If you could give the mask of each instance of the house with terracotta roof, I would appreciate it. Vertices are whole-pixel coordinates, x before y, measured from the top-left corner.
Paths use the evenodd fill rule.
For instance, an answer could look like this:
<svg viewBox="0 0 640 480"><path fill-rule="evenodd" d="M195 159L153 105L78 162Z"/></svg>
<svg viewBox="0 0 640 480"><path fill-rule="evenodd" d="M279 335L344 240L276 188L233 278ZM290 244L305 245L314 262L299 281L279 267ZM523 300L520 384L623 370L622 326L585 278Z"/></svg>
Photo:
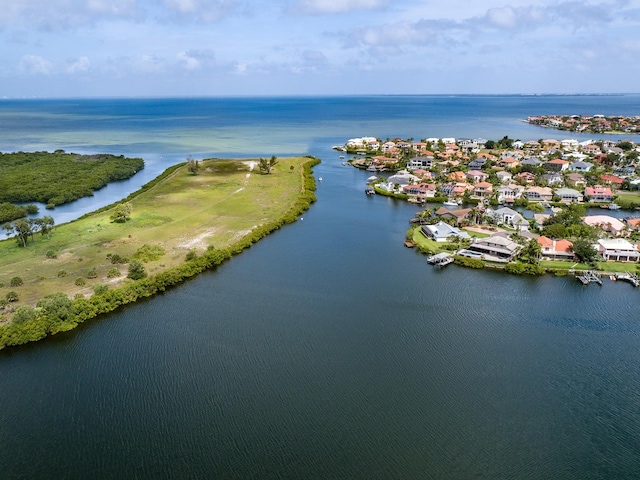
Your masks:
<svg viewBox="0 0 640 480"><path fill-rule="evenodd" d="M448 176L449 179L455 182L466 182L467 178L467 176L465 172L459 171L453 171L455 172L451 172Z"/></svg>
<svg viewBox="0 0 640 480"><path fill-rule="evenodd" d="M531 184L535 182L536 178L535 174L534 174L530 172L522 172L514 176L516 181L522 184Z"/></svg>
<svg viewBox="0 0 640 480"><path fill-rule="evenodd" d="M587 153L585 154L596 155L602 153L602 152L599 146L595 144L586 144L588 145L583 145L581 148L582 152Z"/></svg>
<svg viewBox="0 0 640 480"><path fill-rule="evenodd" d="M632 230L636 230L640 229L640 218L627 218L626 217L625 222L630 229Z"/></svg>
<svg viewBox="0 0 640 480"><path fill-rule="evenodd" d="M600 178L605 185L610 185L612 188L617 189L621 187L624 182L625 181L621 178L614 175L613 175L604 174L600 176Z"/></svg>
<svg viewBox="0 0 640 480"><path fill-rule="evenodd" d="M541 255L546 258L553 259L559 259L572 260L574 259L573 246L572 242L565 239L558 239L560 240L551 239L545 236L539 236L537 241L541 247Z"/></svg>
<svg viewBox="0 0 640 480"><path fill-rule="evenodd" d="M600 185L596 185L592 187L585 187L585 197L588 197L588 202L612 202L614 198L612 191L609 187L604 187Z"/></svg>
<svg viewBox="0 0 640 480"><path fill-rule="evenodd" d="M502 168L508 169L513 168L519 165L520 163L518 160L513 157L506 157L502 159L501 159L496 162L496 166Z"/></svg>
<svg viewBox="0 0 640 480"><path fill-rule="evenodd" d="M567 170L570 164L570 162L566 160L558 159L554 159L546 162L541 165L546 169L544 170L559 172Z"/></svg>
<svg viewBox="0 0 640 480"><path fill-rule="evenodd" d="M417 177L422 180L429 180L433 178L433 176L432 172L420 168L412 171L413 175Z"/></svg>

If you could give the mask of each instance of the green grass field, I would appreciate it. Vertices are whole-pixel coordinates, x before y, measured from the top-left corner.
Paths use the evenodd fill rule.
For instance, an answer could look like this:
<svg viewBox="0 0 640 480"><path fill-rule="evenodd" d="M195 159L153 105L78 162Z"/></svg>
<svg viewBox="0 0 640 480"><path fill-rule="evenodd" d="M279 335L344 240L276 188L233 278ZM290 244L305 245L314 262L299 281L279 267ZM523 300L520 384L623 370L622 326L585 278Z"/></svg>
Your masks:
<svg viewBox="0 0 640 480"><path fill-rule="evenodd" d="M203 251L211 245L217 248L225 248L249 233L256 227L281 218L291 207L304 187L302 164L310 160L304 157L278 158L278 163L270 175L260 175L256 160L222 160L210 159L200 162L199 175L191 175L184 165L154 186L131 199L132 211L131 219L125 223L111 223L110 217L112 209L90 215L70 223L55 227L50 237L36 235L26 248L19 247L14 239L0 241L0 300L10 291L18 292L19 301L11 305L34 304L47 293L62 292L71 297L79 293L88 297L93 294L95 285L106 284L115 287L126 281L127 265L113 265L106 256L115 254L130 258L144 244L161 246L166 253L159 259L145 263L146 271L151 275L185 262L185 257L190 250ZM115 267L121 271L117 278L107 278L107 272ZM21 277L23 286L13 287L9 283L13 277ZM85 286L76 286L77 278L84 278ZM87 278L91 270L95 270L96 278Z"/></svg>

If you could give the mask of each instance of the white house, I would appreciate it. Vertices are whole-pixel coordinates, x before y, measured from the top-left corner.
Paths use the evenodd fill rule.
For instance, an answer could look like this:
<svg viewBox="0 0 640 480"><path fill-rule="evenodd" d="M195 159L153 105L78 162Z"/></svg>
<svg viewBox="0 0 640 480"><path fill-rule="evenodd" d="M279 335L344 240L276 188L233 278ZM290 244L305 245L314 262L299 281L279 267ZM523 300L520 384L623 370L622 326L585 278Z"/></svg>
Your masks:
<svg viewBox="0 0 640 480"><path fill-rule="evenodd" d="M432 225L425 225L421 227L421 231L426 237L434 240L437 242L446 242L452 236L456 236L463 239L470 239L470 236L465 232L459 229L441 221Z"/></svg>
<svg viewBox="0 0 640 480"><path fill-rule="evenodd" d="M606 262L608 260L626 262L636 262L640 257L637 247L624 239L616 238L614 239L602 239L598 240L598 252Z"/></svg>

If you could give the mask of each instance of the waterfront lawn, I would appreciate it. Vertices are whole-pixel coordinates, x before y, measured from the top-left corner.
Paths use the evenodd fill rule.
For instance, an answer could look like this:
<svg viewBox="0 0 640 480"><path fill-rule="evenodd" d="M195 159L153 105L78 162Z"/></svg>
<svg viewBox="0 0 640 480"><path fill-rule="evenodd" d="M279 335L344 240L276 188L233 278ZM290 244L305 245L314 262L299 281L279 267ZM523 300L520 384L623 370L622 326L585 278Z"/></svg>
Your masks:
<svg viewBox="0 0 640 480"><path fill-rule="evenodd" d="M37 235L25 248L19 247L14 239L0 241L0 299L4 299L9 291L16 291L20 300L13 305L29 304L33 305L47 293L62 292L71 297L79 293L85 296L93 295L95 285L104 284L116 287L126 281L128 265L113 265L107 255L116 255L131 259L139 248L146 244L161 246L166 253L159 258L144 264L146 271L151 275L183 263L187 254L192 250L198 253L210 246L224 248L239 240L257 227L282 218L295 202L303 188L303 164L310 159L302 157L280 159L270 175L260 175L257 164L251 172L251 161L206 159L200 162L199 175L191 175L184 164L152 187L131 199L132 211L131 219L124 223L113 223L110 219L113 209L98 212L72 222L55 227L50 237ZM23 286L11 287L12 277L21 277ZM119 276L114 278L107 275L114 268L119 269ZM76 279L83 279L85 285L76 285Z"/></svg>

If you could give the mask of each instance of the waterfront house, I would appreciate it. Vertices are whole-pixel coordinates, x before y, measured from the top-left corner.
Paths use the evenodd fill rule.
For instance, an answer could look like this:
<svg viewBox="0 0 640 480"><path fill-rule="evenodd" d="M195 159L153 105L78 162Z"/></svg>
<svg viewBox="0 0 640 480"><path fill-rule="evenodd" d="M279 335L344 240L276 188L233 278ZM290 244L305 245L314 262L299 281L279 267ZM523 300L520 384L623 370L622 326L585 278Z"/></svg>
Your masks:
<svg viewBox="0 0 640 480"><path fill-rule="evenodd" d="M583 217L583 222L590 226L597 226L601 228L605 231L611 234L616 236L620 235L624 231L625 227L624 223L618 219L607 215L592 215L590 216Z"/></svg>
<svg viewBox="0 0 640 480"><path fill-rule="evenodd" d="M613 239L602 239L598 240L597 245L598 252L605 261L636 262L639 260L640 255L638 251L637 246L624 239L618 238Z"/></svg>
<svg viewBox="0 0 640 480"><path fill-rule="evenodd" d="M427 169L426 170L433 168L434 156L419 156L413 158L408 161L407 166L407 170Z"/></svg>
<svg viewBox="0 0 640 480"><path fill-rule="evenodd" d="M447 242L452 235L463 239L470 239L470 236L465 232L456 227L448 225L447 223L441 221L432 225L425 225L421 227L421 233L426 237L437 242Z"/></svg>
<svg viewBox="0 0 640 480"><path fill-rule="evenodd" d="M494 235L486 238L474 238L468 249L482 254L489 257L494 260L511 261L522 247L515 242L502 236Z"/></svg>
<svg viewBox="0 0 640 480"><path fill-rule="evenodd" d="M565 139L561 141L561 145L564 150L569 151L577 151L580 145L579 142L575 139Z"/></svg>
<svg viewBox="0 0 640 480"><path fill-rule="evenodd" d="M516 199L521 197L525 189L522 185L510 184L509 185L503 186L498 189L498 203L513 203Z"/></svg>
<svg viewBox="0 0 640 480"><path fill-rule="evenodd" d="M473 196L480 198L487 198L491 196L493 192L493 185L488 182L479 182L473 186Z"/></svg>
<svg viewBox="0 0 640 480"><path fill-rule="evenodd" d="M546 201L546 202L551 201L553 196L553 192L551 188L547 187L530 186L525 189L524 193L524 197L529 201L537 202L541 202Z"/></svg>
<svg viewBox="0 0 640 480"><path fill-rule="evenodd" d="M440 186L440 191L445 195L451 197L462 197L467 190L473 190L473 186L468 184L464 182L449 182L451 183L444 184Z"/></svg>
<svg viewBox="0 0 640 480"><path fill-rule="evenodd" d="M468 216L472 209L470 208L458 209L454 210L450 210L444 207L442 207L435 211L435 215L445 219L449 219L454 220L456 224L460 224L464 221L468 220Z"/></svg>
<svg viewBox="0 0 640 480"><path fill-rule="evenodd" d="M426 199L435 197L436 191L436 185L427 183L421 183L417 184L406 185L403 187L403 191L409 198L409 200L414 199L414 201L424 202Z"/></svg>
<svg viewBox="0 0 640 480"><path fill-rule="evenodd" d="M393 175L388 178L387 182L394 185L398 185L402 186L411 184L419 182L419 178L405 170L402 170L397 172Z"/></svg>
<svg viewBox="0 0 640 480"><path fill-rule="evenodd" d="M546 258L551 259L556 259L573 260L575 256L573 252L573 243L565 239L554 240L541 235L537 240L541 248L541 255Z"/></svg>
<svg viewBox="0 0 640 480"><path fill-rule="evenodd" d="M582 193L574 189L568 188L559 188L555 190L555 195L559 196L561 202L567 203L571 203L582 202L584 198Z"/></svg>
<svg viewBox="0 0 640 480"><path fill-rule="evenodd" d="M588 197L589 202L612 202L614 198L614 195L609 187L604 187L600 185L595 185L594 187L585 187L585 197Z"/></svg>

